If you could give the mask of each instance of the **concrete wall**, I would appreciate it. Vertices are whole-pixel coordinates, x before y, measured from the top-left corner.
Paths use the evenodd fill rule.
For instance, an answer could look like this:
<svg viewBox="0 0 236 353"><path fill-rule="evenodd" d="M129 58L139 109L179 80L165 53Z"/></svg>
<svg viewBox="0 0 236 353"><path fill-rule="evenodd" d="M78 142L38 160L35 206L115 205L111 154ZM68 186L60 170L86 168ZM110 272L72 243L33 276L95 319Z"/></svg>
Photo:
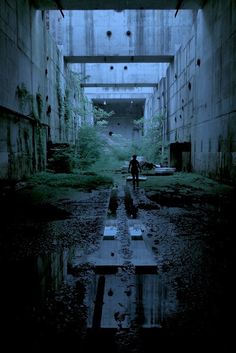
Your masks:
<svg viewBox="0 0 236 353"><path fill-rule="evenodd" d="M192 120L191 139L195 151L193 155L192 162L195 169L221 180L232 180L236 181L236 165L235 161L236 149L236 74L235 70L236 54L236 4L234 0L223 1L212 1L205 7L204 11L199 11L196 24L197 28L196 45L196 57L201 60L200 66L195 64L195 80L192 86L195 84L195 95L196 103Z"/></svg>
<svg viewBox="0 0 236 353"><path fill-rule="evenodd" d="M78 95L73 88L74 83L64 66L63 56L46 28L47 20L44 12L34 10L29 4L28 0L2 0L0 4L0 65L1 69L0 76L0 179L19 179L35 171L44 169L46 165L46 143L49 138L54 142L74 142L76 137L76 128L79 123L79 117L72 111L69 117L66 113L66 106L70 103L70 108L78 104ZM67 98L73 93L73 97Z"/></svg>
<svg viewBox="0 0 236 353"><path fill-rule="evenodd" d="M176 54L173 62L168 67L166 80L167 90L164 94L166 98L159 107L155 103L151 105L151 115L156 111L163 111L167 108L166 137L170 144L191 142L191 162L192 170L225 182L236 182L236 176L236 73L235 69L236 55L236 5L235 1L228 0L223 2L219 1L208 1L205 7L197 12L189 37L185 44L180 47ZM162 87L164 80L159 83L159 95L162 100ZM158 92L155 97L158 98Z"/></svg>
<svg viewBox="0 0 236 353"><path fill-rule="evenodd" d="M115 117L111 117L108 121L108 124L105 130L105 132L107 135L112 132L112 135L120 135L130 143L136 138L133 121L135 119L131 116L127 117L121 116L113 116Z"/></svg>

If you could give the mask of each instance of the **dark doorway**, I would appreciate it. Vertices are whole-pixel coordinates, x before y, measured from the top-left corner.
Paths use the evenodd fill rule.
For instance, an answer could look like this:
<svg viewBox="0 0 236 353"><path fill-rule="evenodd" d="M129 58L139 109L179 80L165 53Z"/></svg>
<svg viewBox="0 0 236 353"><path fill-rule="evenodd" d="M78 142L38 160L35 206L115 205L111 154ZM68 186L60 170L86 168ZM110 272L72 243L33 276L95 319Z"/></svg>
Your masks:
<svg viewBox="0 0 236 353"><path fill-rule="evenodd" d="M189 142L185 142L181 143L178 142L170 144L170 166L171 166L175 167L177 171L181 171L190 172L191 170L191 143Z"/></svg>

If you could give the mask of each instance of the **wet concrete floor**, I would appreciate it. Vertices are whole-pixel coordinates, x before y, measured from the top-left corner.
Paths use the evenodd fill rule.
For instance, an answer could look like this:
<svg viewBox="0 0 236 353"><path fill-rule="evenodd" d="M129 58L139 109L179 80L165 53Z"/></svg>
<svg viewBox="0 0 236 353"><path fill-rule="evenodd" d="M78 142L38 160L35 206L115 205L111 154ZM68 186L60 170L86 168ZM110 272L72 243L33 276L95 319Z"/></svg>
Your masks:
<svg viewBox="0 0 236 353"><path fill-rule="evenodd" d="M2 220L0 264L1 270L1 315L3 327L1 345L6 345L2 352L21 350L25 352L39 353L50 349L55 352L70 351L87 352L93 349L105 352L155 352L159 349L170 351L177 349L190 352L201 351L213 352L216 347L223 352L229 352L233 332L230 322L233 307L232 288L232 267L233 249L232 245L233 223L232 203L219 204L201 203L193 197L191 203L184 200L156 199L155 194L147 194L142 187L133 190L129 184L124 183L111 189L95 190L88 192L74 191L72 198L61 198L58 204L41 206L36 209L24 205L14 196L4 200L6 205Z"/></svg>

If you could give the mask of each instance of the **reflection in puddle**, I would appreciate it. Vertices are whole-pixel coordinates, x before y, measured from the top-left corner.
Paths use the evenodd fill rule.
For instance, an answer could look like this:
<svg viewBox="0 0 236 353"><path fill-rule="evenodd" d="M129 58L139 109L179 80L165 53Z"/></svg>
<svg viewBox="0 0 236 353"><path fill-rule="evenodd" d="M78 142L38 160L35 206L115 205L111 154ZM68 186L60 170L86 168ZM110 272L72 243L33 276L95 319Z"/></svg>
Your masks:
<svg viewBox="0 0 236 353"><path fill-rule="evenodd" d="M118 332L125 330L127 334L136 328L143 329L160 329L165 315L164 308L165 310L166 291L164 287L163 282L157 271L157 264L151 251L146 244L145 235L145 229L141 222L136 218L128 218L124 205L124 212L122 212L122 205L119 205L117 219L113 212L113 218L108 211L108 217L105 223L104 232L102 236L99 249L86 257L75 254L70 260L70 265L72 273L76 273L84 261L91 266L90 279L86 281L86 291L85 302L87 309L87 317L86 321L87 329L93 332L97 330L107 332L107 330L114 330ZM114 192L112 202L116 205Z"/></svg>
<svg viewBox="0 0 236 353"><path fill-rule="evenodd" d="M102 337L106 340L111 340L110 344L115 346L113 352L119 352L118 347L124 343L124 329L126 332L125 337L133 340L137 343L137 329L160 329L163 321L166 296L165 289L155 267L151 262L145 266L134 264L129 261L125 261L120 257L116 265L110 265L102 262L96 266L90 262L75 264L78 260L79 249L71 248L60 252L29 259L23 263L18 262L9 274L8 282L4 286L6 293L4 305L12 310L7 309L6 316L10 322L16 321L21 323L20 327L16 326L16 333L11 327L11 332L22 340L38 342L38 352L43 352L49 339L53 348L57 340L57 346L63 343L67 346L68 340L75 340L81 348L80 352L87 352L91 340L97 342ZM104 243L112 243L116 240L103 240ZM135 244L144 242L139 240L133 240ZM25 333L30 332L26 340Z"/></svg>
<svg viewBox="0 0 236 353"><path fill-rule="evenodd" d="M9 310L5 313L10 322L15 321L23 323L21 328L17 327L14 334L22 340L26 332L30 332L27 339L38 345L37 353L44 351L50 341L53 348L61 348L62 341L68 348L68 338L71 345L75 341L81 352L89 351L91 343L100 341L103 348L103 338L111 345L106 347L108 352L115 352L124 351L122 345L129 339L129 343L137 345L140 329L157 330L161 329L165 314L166 290L161 277L157 271L157 265L152 253L145 243L145 230L138 219L128 219L124 211L124 218L115 219L113 211L113 218L107 219L101 239L99 249L90 254L80 247L72 247L59 252L24 260L12 265L12 269L8 271L8 278L4 279L5 299L6 307L12 307L11 316ZM113 194L112 206L115 212L116 201ZM130 352L131 347L127 344L126 349ZM16 294L17 289L20 295Z"/></svg>
<svg viewBox="0 0 236 353"><path fill-rule="evenodd" d="M130 328L135 321L139 323L141 327L161 327L161 322L163 318L163 307L162 303L163 299L163 289L157 274L143 274L127 273L124 268L118 268L117 273L113 274L96 275L95 282L89 285L86 301L88 306L88 315L87 324L89 328L93 327L110 328Z"/></svg>

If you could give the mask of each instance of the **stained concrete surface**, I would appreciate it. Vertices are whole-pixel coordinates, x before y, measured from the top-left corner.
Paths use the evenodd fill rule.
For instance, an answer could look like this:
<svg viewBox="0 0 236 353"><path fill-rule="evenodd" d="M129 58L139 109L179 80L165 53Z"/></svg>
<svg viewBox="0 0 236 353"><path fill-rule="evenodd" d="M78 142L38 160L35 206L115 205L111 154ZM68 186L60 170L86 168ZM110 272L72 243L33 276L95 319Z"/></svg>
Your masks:
<svg viewBox="0 0 236 353"><path fill-rule="evenodd" d="M208 200L190 192L187 198L175 197L145 190L141 187L134 192L129 184L122 183L112 190L104 189L83 192L74 190L53 204L45 202L32 206L14 192L1 197L3 207L1 225L1 314L3 326L1 345L6 344L5 352L20 348L27 352L42 352L48 349L55 351L65 351L75 346L79 352L86 352L94 346L104 352L156 352L158 348L167 351L178 349L185 351L214 351L217 347L222 353L231 351L233 328L231 322L234 304L233 291L233 240L234 194L218 202L217 196ZM109 240L103 238L105 226L111 222L116 222L118 238ZM130 225L141 224L143 240L132 240L129 233ZM140 242L144 242L143 252L138 261L134 251L141 252ZM156 265L145 269L142 257L146 259L149 253L149 265ZM113 204L109 203L112 194Z"/></svg>

